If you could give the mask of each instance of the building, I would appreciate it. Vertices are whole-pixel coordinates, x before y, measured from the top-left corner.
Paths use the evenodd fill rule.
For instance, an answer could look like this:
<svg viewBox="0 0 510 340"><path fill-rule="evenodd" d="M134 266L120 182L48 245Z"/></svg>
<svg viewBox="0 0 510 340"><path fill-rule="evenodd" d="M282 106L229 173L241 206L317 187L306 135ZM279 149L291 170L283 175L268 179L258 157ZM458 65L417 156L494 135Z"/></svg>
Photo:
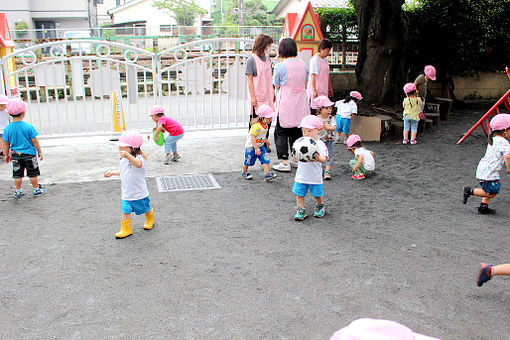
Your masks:
<svg viewBox="0 0 510 340"><path fill-rule="evenodd" d="M210 0L210 10L211 16L214 20L215 25L221 26L223 22L224 16L229 13L230 8L229 5L232 2L229 0ZM268 13L271 13L275 7L279 4L280 0L261 0L261 1L267 9Z"/></svg>
<svg viewBox="0 0 510 340"><path fill-rule="evenodd" d="M286 18L287 13L302 13L305 8L310 1L312 8L316 9L319 8L345 8L350 7L348 0L281 0L274 8L271 13L276 15L276 19Z"/></svg>

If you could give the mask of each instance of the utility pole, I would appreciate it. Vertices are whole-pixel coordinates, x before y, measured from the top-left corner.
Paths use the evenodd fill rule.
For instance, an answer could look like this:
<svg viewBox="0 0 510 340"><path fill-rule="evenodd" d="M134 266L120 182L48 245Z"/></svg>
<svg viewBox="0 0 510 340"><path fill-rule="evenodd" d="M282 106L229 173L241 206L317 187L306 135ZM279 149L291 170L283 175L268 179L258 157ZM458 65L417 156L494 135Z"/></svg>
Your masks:
<svg viewBox="0 0 510 340"><path fill-rule="evenodd" d="M244 0L240 0L239 5L239 23L241 34L242 35L244 35Z"/></svg>

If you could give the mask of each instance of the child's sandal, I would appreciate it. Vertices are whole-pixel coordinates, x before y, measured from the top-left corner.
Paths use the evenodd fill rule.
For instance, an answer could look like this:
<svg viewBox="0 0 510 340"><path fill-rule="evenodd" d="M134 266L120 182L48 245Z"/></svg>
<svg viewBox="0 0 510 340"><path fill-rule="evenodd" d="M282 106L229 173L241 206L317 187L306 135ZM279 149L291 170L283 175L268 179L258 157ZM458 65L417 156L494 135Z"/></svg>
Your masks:
<svg viewBox="0 0 510 340"><path fill-rule="evenodd" d="M403 144L405 145L409 143L409 140L407 139L403 139L402 144Z"/></svg>

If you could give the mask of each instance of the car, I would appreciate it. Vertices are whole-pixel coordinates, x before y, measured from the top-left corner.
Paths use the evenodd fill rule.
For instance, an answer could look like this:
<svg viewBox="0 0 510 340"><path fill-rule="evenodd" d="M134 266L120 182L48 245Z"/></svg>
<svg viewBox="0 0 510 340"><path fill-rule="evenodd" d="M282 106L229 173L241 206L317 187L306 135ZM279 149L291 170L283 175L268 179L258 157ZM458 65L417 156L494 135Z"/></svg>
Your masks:
<svg viewBox="0 0 510 340"><path fill-rule="evenodd" d="M78 39L84 39L91 38L91 35L89 31L67 31L65 32L64 33L63 38L67 40ZM91 44L87 43L71 43L71 49L72 53L79 53L83 51L86 54L91 54L92 50Z"/></svg>

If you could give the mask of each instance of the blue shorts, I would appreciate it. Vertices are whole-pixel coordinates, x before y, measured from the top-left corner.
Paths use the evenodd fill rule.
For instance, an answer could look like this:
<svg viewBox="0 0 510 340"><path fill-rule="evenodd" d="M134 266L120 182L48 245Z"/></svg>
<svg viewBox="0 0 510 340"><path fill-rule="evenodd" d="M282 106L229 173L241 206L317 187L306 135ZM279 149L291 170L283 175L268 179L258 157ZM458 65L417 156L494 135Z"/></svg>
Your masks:
<svg viewBox="0 0 510 340"><path fill-rule="evenodd" d="M261 154L257 156L255 153L255 148L251 147L245 149L245 156L244 165L247 166L253 166L258 158L262 164L268 164L270 163L270 159L264 146L260 146L262 147L259 147Z"/></svg>
<svg viewBox="0 0 510 340"><path fill-rule="evenodd" d="M349 118L343 118L339 115L337 115L336 118L336 131L340 133L349 134L350 130L351 123L351 119Z"/></svg>
<svg viewBox="0 0 510 340"><path fill-rule="evenodd" d="M407 114L404 118L404 126L403 131L410 131L414 133L417 132L419 123L419 121L417 120L410 119L408 115Z"/></svg>
<svg viewBox="0 0 510 340"><path fill-rule="evenodd" d="M142 199L131 201L122 200L122 213L129 214L133 212L137 215L145 214L145 213L149 212L151 208L149 196L146 196L148 197Z"/></svg>
<svg viewBox="0 0 510 340"><path fill-rule="evenodd" d="M500 192L501 184L500 180L482 180L478 179L479 182L481 187L487 194L492 195L496 195Z"/></svg>
<svg viewBox="0 0 510 340"><path fill-rule="evenodd" d="M313 197L320 197L324 196L324 193L323 184L306 184L302 183L294 182L293 190L292 190L294 194L301 197L305 197L307 195L308 189Z"/></svg>

